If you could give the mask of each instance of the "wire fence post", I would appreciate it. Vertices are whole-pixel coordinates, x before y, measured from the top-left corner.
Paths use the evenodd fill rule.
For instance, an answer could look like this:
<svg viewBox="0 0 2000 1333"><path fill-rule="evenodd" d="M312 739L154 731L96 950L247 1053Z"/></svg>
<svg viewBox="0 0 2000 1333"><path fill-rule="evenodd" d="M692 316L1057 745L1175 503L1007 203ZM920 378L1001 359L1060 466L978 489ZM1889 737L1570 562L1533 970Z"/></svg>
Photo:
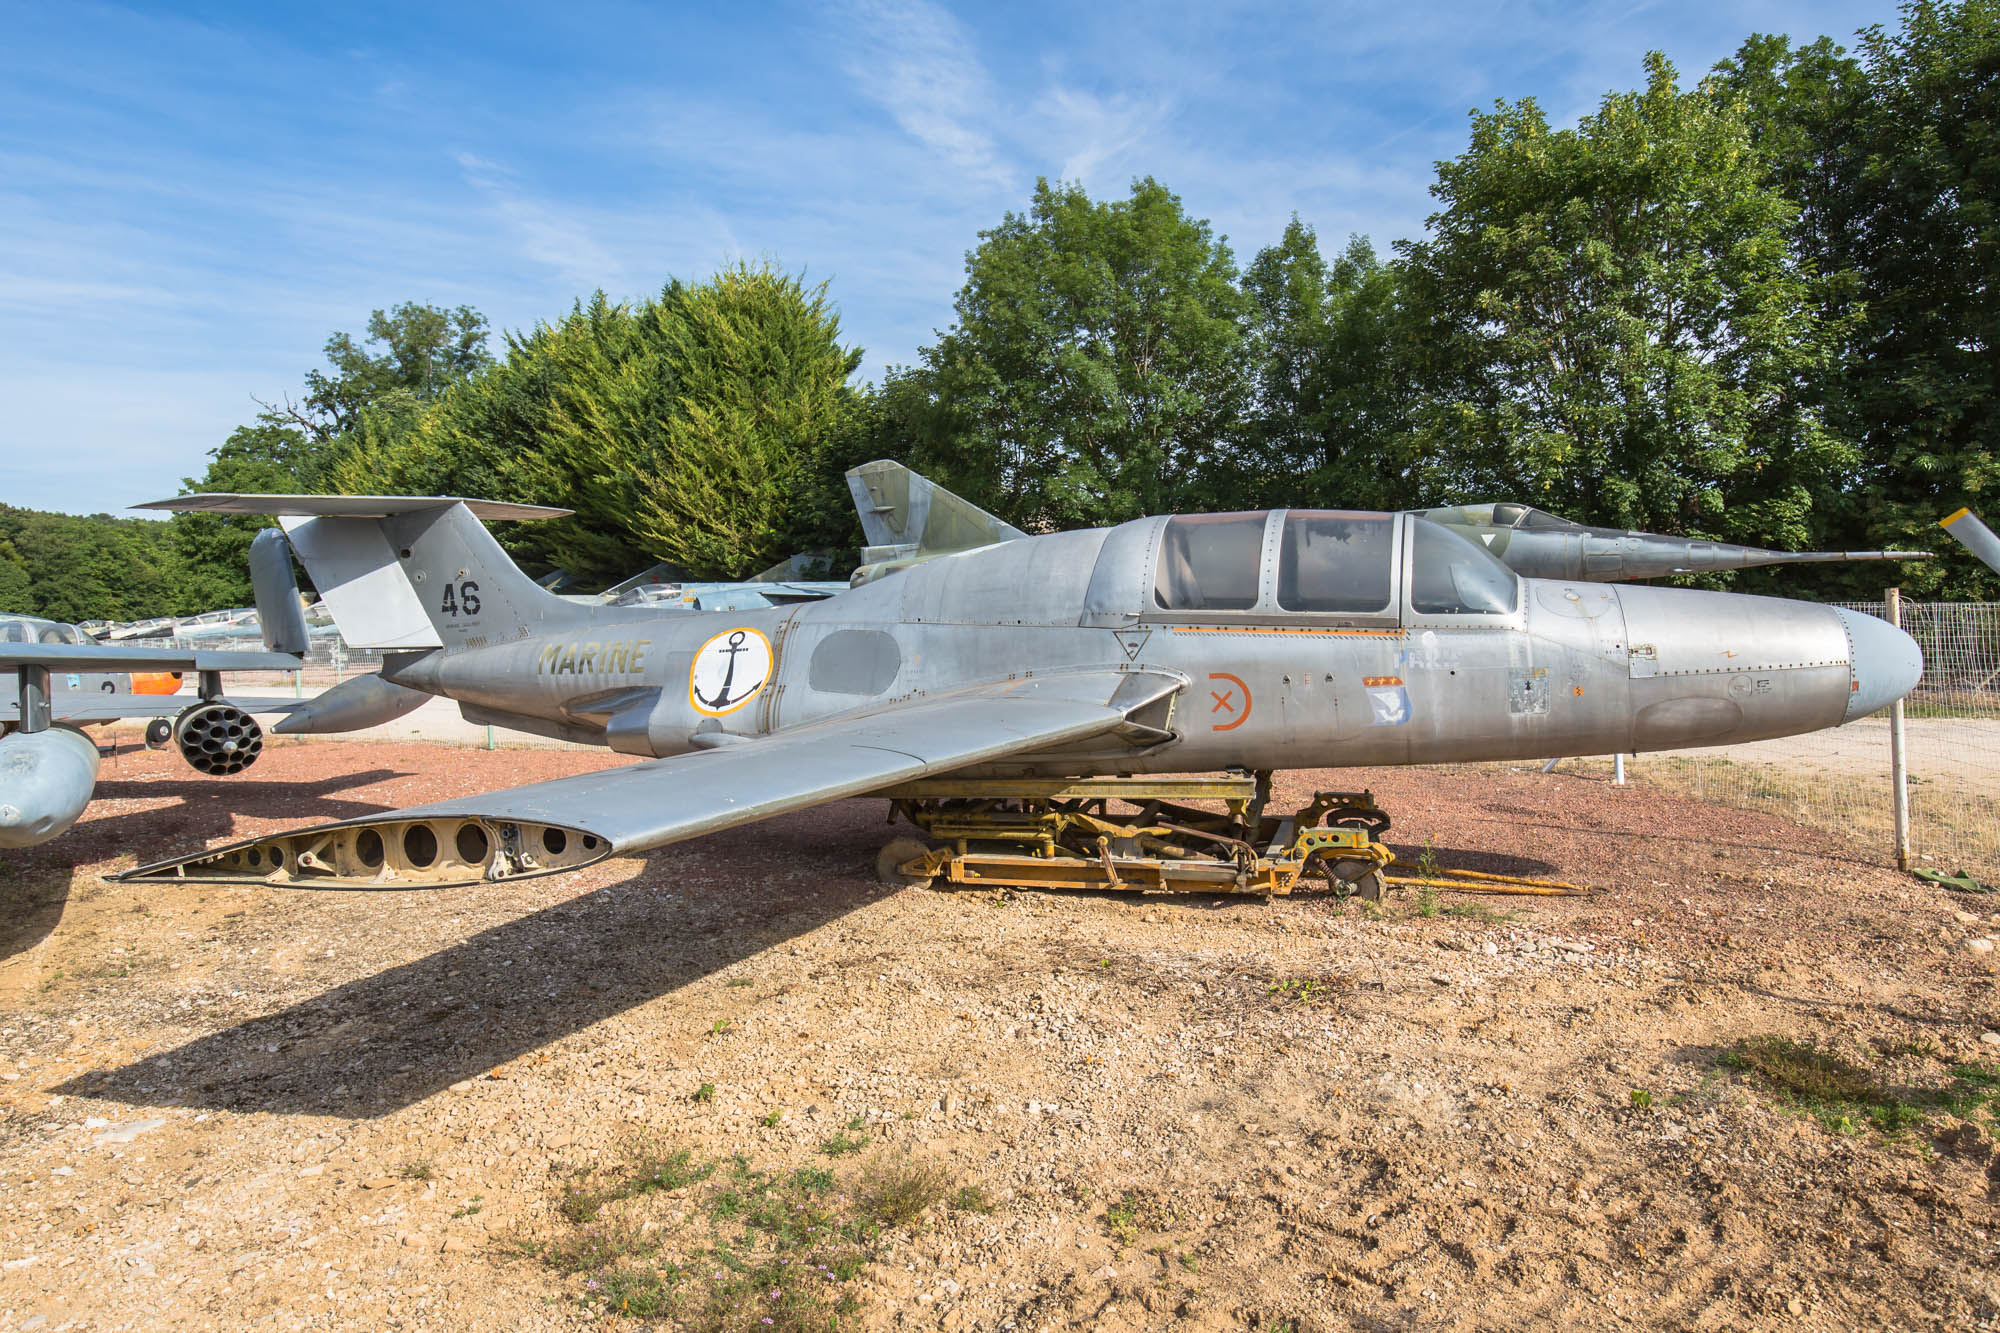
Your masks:
<svg viewBox="0 0 2000 1333"><path fill-rule="evenodd" d="M1889 706L1892 800L1896 863L1900 870L1909 871L1911 862L1907 777L1905 710L1903 699L1899 697ZM1888 623L1898 628L1902 627L1902 609L1899 587L1890 587L1885 596Z"/></svg>

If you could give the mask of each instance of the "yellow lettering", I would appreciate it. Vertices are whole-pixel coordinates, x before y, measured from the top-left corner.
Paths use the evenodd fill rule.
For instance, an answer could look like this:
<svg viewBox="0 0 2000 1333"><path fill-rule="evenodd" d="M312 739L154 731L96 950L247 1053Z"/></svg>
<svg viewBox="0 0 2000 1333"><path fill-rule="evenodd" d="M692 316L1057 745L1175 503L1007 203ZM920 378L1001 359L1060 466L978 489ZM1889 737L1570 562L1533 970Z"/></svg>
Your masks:
<svg viewBox="0 0 2000 1333"><path fill-rule="evenodd" d="M636 673L644 670L643 660L645 651L650 646L651 640L641 640L632 645L630 664L629 670Z"/></svg>
<svg viewBox="0 0 2000 1333"><path fill-rule="evenodd" d="M620 643L611 646L607 655L604 668L607 673L613 672L624 673L627 669L627 658L630 647L629 643Z"/></svg>
<svg viewBox="0 0 2000 1333"><path fill-rule="evenodd" d="M545 646L541 649L538 659L537 674L545 674L550 672L560 655L562 646L556 642Z"/></svg>
<svg viewBox="0 0 2000 1333"><path fill-rule="evenodd" d="M579 672L587 672L595 669L595 662L600 646L596 641L585 643L580 651L577 668Z"/></svg>
<svg viewBox="0 0 2000 1333"><path fill-rule="evenodd" d="M557 673L572 673L576 670L577 652L577 646L573 644L565 645L559 664L556 668Z"/></svg>

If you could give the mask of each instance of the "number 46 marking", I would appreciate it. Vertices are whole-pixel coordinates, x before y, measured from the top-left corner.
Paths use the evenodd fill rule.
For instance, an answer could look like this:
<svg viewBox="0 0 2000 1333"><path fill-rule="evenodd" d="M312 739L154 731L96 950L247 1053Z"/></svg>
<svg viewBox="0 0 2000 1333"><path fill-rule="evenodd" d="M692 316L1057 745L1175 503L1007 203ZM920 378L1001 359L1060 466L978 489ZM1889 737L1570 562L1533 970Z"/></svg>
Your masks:
<svg viewBox="0 0 2000 1333"><path fill-rule="evenodd" d="M481 605L478 595L478 583L471 581L465 581L457 586L456 593L452 584L448 583L444 586L441 613L456 617L462 612L468 616L478 615Z"/></svg>

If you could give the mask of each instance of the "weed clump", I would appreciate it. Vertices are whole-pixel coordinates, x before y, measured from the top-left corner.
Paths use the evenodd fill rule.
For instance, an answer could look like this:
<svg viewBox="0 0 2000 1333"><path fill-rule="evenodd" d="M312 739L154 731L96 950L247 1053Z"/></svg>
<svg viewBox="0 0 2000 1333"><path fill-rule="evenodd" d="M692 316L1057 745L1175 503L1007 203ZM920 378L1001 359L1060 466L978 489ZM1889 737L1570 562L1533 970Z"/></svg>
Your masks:
<svg viewBox="0 0 2000 1333"><path fill-rule="evenodd" d="M853 1287L886 1232L914 1228L930 1208L947 1199L976 1212L991 1210L978 1186L959 1186L942 1166L904 1159L866 1164L844 1192L831 1167L802 1167L785 1174L759 1170L741 1153L721 1162L699 1161L687 1150L637 1152L613 1170L574 1177L556 1203L564 1225L553 1239L521 1247L553 1270L577 1281L573 1296L604 1313L659 1320L699 1333L747 1330L804 1333L851 1327L861 1302ZM648 1196L679 1191L688 1205L665 1220L645 1221ZM634 1201L614 1214L602 1210L619 1199Z"/></svg>
<svg viewBox="0 0 2000 1333"><path fill-rule="evenodd" d="M863 1216L886 1228L912 1228L927 1210L947 1196L953 1183L949 1172L934 1164L909 1159L874 1165L864 1170L855 1190L857 1207Z"/></svg>

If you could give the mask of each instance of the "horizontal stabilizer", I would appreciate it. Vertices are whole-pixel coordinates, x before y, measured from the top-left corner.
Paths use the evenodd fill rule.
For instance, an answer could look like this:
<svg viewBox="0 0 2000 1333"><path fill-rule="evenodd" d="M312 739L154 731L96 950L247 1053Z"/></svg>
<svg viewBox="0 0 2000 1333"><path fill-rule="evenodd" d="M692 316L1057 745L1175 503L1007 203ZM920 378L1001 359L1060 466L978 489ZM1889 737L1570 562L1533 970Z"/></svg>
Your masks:
<svg viewBox="0 0 2000 1333"><path fill-rule="evenodd" d="M280 494L198 493L134 505L130 508L237 515L374 518L432 510L463 503L480 520L532 520L562 517L575 512L565 508L456 497L362 496Z"/></svg>

